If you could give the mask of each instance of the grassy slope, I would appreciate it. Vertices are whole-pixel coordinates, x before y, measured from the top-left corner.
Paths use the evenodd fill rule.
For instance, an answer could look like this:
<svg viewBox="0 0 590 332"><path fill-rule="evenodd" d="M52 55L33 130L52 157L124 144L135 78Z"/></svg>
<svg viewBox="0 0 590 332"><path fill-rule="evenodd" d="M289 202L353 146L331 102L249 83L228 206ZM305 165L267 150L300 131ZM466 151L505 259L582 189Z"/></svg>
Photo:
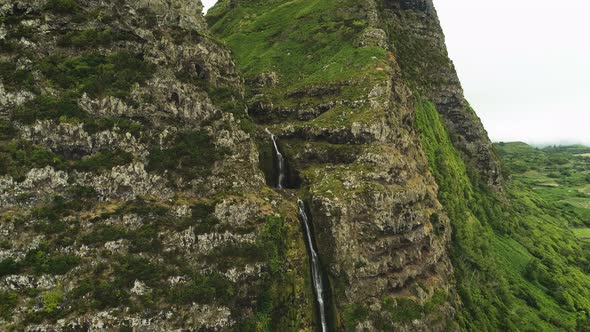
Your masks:
<svg viewBox="0 0 590 332"><path fill-rule="evenodd" d="M278 1L250 1L225 15L225 7L229 1L225 0L220 2L208 12L208 18L213 32L228 37L224 40L231 46L237 62L247 79L263 72L276 71L281 75L281 87L291 89L322 83L347 80L360 75L364 75L363 71L374 64L373 56L381 59L385 58L385 50L378 48L358 48L353 46L352 42L356 34L367 26L366 22L354 19L353 14L342 11L345 5L356 6L353 1L346 0L332 1L310 0ZM302 63L303 56L309 60Z"/></svg>
<svg viewBox="0 0 590 332"><path fill-rule="evenodd" d="M374 86L377 81L385 81L389 77L387 53L384 49L377 47L357 47L353 44L358 34L368 26L367 22L358 18L361 4L350 0L327 1L317 0L270 1L249 1L228 12L225 8L230 0L221 0L208 13L207 18L213 33L221 37L232 49L238 66L246 80L252 80L264 73L275 72L279 78L278 84L250 91L249 96L259 98L271 103L276 107L286 107L303 104L316 105L334 99L331 93L319 93L312 96L299 92L316 89L337 88L340 96L349 100L354 100L367 95L369 88ZM304 122L292 121L290 123L297 126L335 127L357 122L370 121L375 114L369 112L368 107L352 112L345 107L337 106L313 120Z"/></svg>
<svg viewBox="0 0 590 332"><path fill-rule="evenodd" d="M517 180L509 182L506 186L507 201L501 199L473 180L450 140L433 105L423 101L417 108L417 120L425 150L440 188L440 198L453 222L454 232L452 255L457 277L458 289L465 308L458 314L462 325L469 330L512 330L529 331L588 330L589 295L590 277L587 273L589 257L584 244L579 242L571 231L564 227L563 211L556 206L546 201L526 185ZM513 150L529 153L532 159L538 153L515 144Z"/></svg>

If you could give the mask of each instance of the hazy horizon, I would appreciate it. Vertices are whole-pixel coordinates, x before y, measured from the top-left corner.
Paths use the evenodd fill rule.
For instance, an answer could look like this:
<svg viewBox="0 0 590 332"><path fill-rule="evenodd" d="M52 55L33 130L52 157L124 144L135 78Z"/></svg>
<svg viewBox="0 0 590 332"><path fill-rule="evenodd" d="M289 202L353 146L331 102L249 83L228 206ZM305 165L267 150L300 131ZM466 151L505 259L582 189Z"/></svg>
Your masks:
<svg viewBox="0 0 590 332"><path fill-rule="evenodd" d="M590 9L590 3L582 0L569 0L558 4L545 0L523 0L516 2L508 0L489 1L479 0L434 0L446 38L450 56L455 64L467 98L480 117L491 139L496 142L521 141L536 145L570 144L579 143L590 145L590 113L585 99L590 93L590 44L585 42L586 32L590 31L590 20L586 20L586 14ZM205 11L214 4L217 0L204 0Z"/></svg>

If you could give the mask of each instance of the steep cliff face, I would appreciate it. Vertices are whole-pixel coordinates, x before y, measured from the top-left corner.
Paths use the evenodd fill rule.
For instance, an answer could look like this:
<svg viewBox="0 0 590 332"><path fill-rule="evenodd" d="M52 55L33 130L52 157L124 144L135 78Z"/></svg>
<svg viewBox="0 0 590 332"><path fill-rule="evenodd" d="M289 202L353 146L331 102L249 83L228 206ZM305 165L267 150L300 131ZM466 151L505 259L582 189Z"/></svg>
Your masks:
<svg viewBox="0 0 590 332"><path fill-rule="evenodd" d="M258 125L267 127L280 138L280 144L298 180L296 188L309 204L321 258L331 284L335 324L338 330L442 330L452 326L453 312L450 292L452 271L447 250L450 239L450 224L437 198L437 188L422 150L415 120L416 100L403 76L396 52L377 12L377 2L335 1L278 1L220 2L208 13L212 29L229 44L246 79L249 113Z"/></svg>
<svg viewBox="0 0 590 332"><path fill-rule="evenodd" d="M0 329L37 331L72 330L152 330L191 329L211 330L244 329L254 326L302 328L311 325L312 302L305 248L294 201L286 201L266 186L242 98L244 87L227 49L208 33L200 1L95 1L51 0L47 1L3 1L0 7L0 227L2 237L0 255Z"/></svg>
<svg viewBox="0 0 590 332"><path fill-rule="evenodd" d="M442 118L455 146L462 152L463 156L489 186L501 191L503 181L498 157L480 120L465 100L460 82L446 49L444 37L432 0L405 0L391 1L378 1L370 15L379 21L379 25L387 31L388 42L398 58L404 79L421 98L433 102Z"/></svg>
<svg viewBox="0 0 590 332"><path fill-rule="evenodd" d="M561 225L560 212L517 184L504 184L495 152L480 121L464 99L454 68L446 53L442 32L431 0L221 0L203 19L201 2L185 0L56 0L0 1L0 276L0 329L33 331L90 330L308 331L320 328L305 238L318 250L329 327L339 331L548 330L584 330L590 310L587 250ZM298 218L298 198L313 233L305 234ZM285 157L282 186L278 186L278 150ZM268 132L277 137L275 147Z"/></svg>

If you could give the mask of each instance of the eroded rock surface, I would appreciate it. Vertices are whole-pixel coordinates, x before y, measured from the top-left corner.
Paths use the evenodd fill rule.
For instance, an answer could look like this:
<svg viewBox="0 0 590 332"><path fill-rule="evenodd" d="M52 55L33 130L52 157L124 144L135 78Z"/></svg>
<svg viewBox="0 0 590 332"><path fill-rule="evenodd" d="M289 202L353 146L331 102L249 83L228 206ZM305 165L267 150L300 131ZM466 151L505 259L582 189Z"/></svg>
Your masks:
<svg viewBox="0 0 590 332"><path fill-rule="evenodd" d="M258 153L243 100L244 86L228 49L211 36L203 17L201 1L128 1L43 0L37 1L2 1L0 5L0 212L0 330L49 331L74 330L106 331L119 330L151 331L194 330L218 331L245 329L280 312L282 323L273 325L305 327L312 325L311 291L303 288L308 269L295 206L268 188L258 164ZM270 307L260 308L262 299L271 301Z"/></svg>

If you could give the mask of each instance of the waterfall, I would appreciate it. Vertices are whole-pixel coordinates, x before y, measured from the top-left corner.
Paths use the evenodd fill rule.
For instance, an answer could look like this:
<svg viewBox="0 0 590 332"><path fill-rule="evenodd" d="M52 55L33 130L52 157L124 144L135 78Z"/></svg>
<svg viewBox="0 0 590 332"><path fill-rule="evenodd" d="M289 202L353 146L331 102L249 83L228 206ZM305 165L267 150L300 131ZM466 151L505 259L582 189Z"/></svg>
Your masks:
<svg viewBox="0 0 590 332"><path fill-rule="evenodd" d="M306 238L306 242L309 247L312 279L313 287L319 312L321 323L321 332L328 332L325 303L325 294L324 282L322 278L320 263L316 248L315 247L310 226L310 221L305 210L305 205L303 201L298 198L298 214L300 219L303 224ZM270 132L268 128L264 129L271 137L277 160L277 167L278 175L277 188L282 189L284 188L285 173L285 160L278 147L276 136Z"/></svg>
<svg viewBox="0 0 590 332"><path fill-rule="evenodd" d="M266 131L270 136L273 143L274 148L278 163L278 177L277 188L282 189L283 189L284 177L285 177L284 170L284 158L280 151L279 150L277 143L276 136L269 131L266 127Z"/></svg>
<svg viewBox="0 0 590 332"><path fill-rule="evenodd" d="M311 265L312 279L321 320L322 332L327 332L327 322L325 310L324 295L324 287L321 274L319 258L312 239L312 236L308 217L305 210L305 206L304 201L298 200L298 208L299 216L304 225L306 235L306 239L311 253Z"/></svg>

